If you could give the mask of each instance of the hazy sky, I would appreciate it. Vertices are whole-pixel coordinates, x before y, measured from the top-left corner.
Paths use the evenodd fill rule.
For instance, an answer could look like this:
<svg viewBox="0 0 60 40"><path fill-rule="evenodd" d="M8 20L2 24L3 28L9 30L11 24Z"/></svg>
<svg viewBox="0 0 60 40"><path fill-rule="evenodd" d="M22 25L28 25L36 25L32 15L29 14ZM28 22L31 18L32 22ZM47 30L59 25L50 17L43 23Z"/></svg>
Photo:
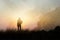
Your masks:
<svg viewBox="0 0 60 40"><path fill-rule="evenodd" d="M16 22L17 22L17 18L20 17L23 21L22 27L23 29L29 29L29 30L32 30L39 27L37 27L37 23L39 21L39 19L44 20L44 15L50 15L50 14L48 14L50 12L56 10L57 7L59 9L60 8L60 0L0 0L0 29L4 29L5 30L6 28L16 28ZM58 12L58 13L56 12L56 17L59 15L59 17L60 17L60 14L59 14L60 12ZM54 14L52 12L51 15L54 15L55 13ZM53 18L49 16L48 18ZM60 18L58 18L58 21ZM41 21L43 23L43 21ZM60 11L60 10L57 10ZM43 24L43 25L46 26ZM42 17L43 16L43 18ZM45 21L46 22L46 20ZM50 21L49 22L50 23ZM58 14L58 15L57 14ZM55 17L55 16L54 16ZM41 18L40 17L41 17ZM42 18L42 19L41 18ZM56 19L56 18L55 19ZM57 21L57 20L56 21ZM59 23L60 24L60 23ZM41 28L40 29L41 29Z"/></svg>

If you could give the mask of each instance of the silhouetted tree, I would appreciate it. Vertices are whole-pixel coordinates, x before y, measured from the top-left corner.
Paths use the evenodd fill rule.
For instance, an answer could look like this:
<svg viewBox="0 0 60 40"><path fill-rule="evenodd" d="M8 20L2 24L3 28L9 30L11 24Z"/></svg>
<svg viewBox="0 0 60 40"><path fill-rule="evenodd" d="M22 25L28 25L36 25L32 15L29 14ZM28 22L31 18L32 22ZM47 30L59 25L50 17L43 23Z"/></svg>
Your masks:
<svg viewBox="0 0 60 40"><path fill-rule="evenodd" d="M56 26L55 31L60 31L60 26Z"/></svg>

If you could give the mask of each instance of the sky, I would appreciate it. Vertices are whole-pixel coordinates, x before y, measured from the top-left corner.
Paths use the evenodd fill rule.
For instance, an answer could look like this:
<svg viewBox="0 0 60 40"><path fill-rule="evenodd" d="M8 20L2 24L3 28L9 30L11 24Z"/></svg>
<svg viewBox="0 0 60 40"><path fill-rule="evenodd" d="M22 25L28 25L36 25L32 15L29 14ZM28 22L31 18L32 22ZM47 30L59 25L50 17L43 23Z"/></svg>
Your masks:
<svg viewBox="0 0 60 40"><path fill-rule="evenodd" d="M51 29L51 27L50 27L50 23L51 25L54 25L54 26L59 24L60 25L59 20L60 20L60 12L59 12L60 9L59 8L60 8L60 0L0 0L0 30L6 30L6 29L10 29L11 28L11 29L14 29L18 27L16 25L17 25L16 23L17 23L17 20L19 16L22 20L23 21L23 24L22 24L22 29L26 30L25 29L28 29L28 30L35 30L35 29L39 29L40 30L40 29L44 29L45 30L45 29L48 30L48 28ZM52 21L49 20L52 20L53 18L55 18L54 20L55 20L54 23L52 24ZM41 26L38 27L37 23L38 23L38 21L41 23L39 25L41 25ZM49 19L48 19L49 21L46 20L47 16ZM46 23L48 23L45 25L44 22ZM45 26L48 25L48 27ZM53 29L54 27L52 27ZM53 24L56 23L56 24ZM58 19L56 20L56 19ZM40 20L42 20L40 21ZM55 10L56 10L56 11ZM57 11L58 10L58 11ZM55 16L54 15L55 15ZM54 17L53 16L54 16ZM57 18L56 18L57 17ZM48 24L49 24L49 25ZM43 26L42 25L43 25ZM41 27L42 26L42 27Z"/></svg>

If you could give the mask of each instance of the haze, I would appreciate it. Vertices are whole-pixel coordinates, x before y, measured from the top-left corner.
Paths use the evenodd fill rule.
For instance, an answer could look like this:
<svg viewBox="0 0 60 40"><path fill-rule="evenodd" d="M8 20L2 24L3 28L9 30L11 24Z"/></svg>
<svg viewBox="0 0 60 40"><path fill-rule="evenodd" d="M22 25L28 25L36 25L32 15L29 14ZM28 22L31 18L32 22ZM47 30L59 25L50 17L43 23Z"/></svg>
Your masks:
<svg viewBox="0 0 60 40"><path fill-rule="evenodd" d="M54 26L60 25L60 0L0 0L0 30L6 30L7 28L12 29L17 29L17 25L16 27L17 24L16 23L19 16L22 20L23 21L22 28L22 29L26 30L24 29L33 30L43 30L41 29L48 30L53 29L56 27ZM38 21L40 23L38 26ZM45 24L44 25L44 23L45 23ZM48 25L48 26L47 27L47 25ZM51 27L51 25L52 25L52 26Z"/></svg>

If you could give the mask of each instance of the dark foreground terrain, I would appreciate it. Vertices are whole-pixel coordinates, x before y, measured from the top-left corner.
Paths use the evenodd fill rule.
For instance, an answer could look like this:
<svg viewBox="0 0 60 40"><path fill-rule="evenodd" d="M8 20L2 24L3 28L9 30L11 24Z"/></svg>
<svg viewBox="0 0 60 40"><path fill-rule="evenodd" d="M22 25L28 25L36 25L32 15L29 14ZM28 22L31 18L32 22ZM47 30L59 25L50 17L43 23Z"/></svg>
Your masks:
<svg viewBox="0 0 60 40"><path fill-rule="evenodd" d="M43 30L41 31L35 31L37 32L31 31L32 32L26 31L5 31L7 32L0 31L0 40L60 40L60 27L58 26L54 29L56 30L51 30L47 32Z"/></svg>

